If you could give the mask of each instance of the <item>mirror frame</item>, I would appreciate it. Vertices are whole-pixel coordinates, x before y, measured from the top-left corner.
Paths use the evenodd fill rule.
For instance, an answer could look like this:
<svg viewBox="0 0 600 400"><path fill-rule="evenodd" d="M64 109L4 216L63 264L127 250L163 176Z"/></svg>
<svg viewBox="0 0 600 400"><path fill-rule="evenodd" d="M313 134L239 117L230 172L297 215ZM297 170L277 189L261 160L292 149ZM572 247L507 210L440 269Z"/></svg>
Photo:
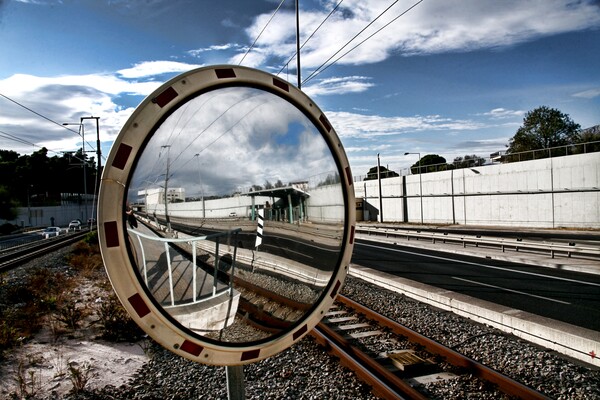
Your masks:
<svg viewBox="0 0 600 400"><path fill-rule="evenodd" d="M102 174L98 204L98 233L101 251L106 270L114 290L126 310L135 322L153 339L167 349L190 360L210 365L241 365L258 361L279 353L297 342L314 328L323 317L334 301L341 288L348 272L354 243L355 219L355 200L352 175L344 149L335 131L323 113L310 98L294 86L269 73L246 67L225 65L198 68L182 74L165 83L142 102L127 121L113 144ZM297 108L313 122L327 143L339 171L345 205L344 236L341 243L340 255L329 282L314 307L285 333L256 344L235 343L206 341L177 324L165 315L165 311L150 298L136 272L128 251L125 212L128 185L137 159L141 154L148 139L171 113L201 92L216 90L222 87L243 86L261 89L281 97Z"/></svg>

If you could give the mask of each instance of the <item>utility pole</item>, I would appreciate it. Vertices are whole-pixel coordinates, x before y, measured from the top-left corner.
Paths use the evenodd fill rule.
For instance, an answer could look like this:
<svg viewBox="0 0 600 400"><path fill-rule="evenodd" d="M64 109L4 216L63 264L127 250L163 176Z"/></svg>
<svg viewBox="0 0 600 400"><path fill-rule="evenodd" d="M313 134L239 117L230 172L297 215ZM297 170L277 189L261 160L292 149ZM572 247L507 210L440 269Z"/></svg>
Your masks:
<svg viewBox="0 0 600 400"><path fill-rule="evenodd" d="M299 22L299 0L296 0L295 4L296 18L296 38L297 56L296 54L297 62L297 83L298 89L301 89L301 76L300 53L300 45Z"/></svg>
<svg viewBox="0 0 600 400"><path fill-rule="evenodd" d="M379 191L379 209L380 207L379 214L379 222L383 222L383 214L382 193L381 179L380 166L380 155L378 152L377 157L377 175Z"/></svg>
<svg viewBox="0 0 600 400"><path fill-rule="evenodd" d="M161 148L167 148L167 161L165 178L164 191L165 216L166 221L167 225L167 232L171 232L171 226L169 217L168 212L168 198L167 194L168 190L169 170L170 158L169 159L170 149L171 145L163 145L165 146L161 146Z"/></svg>
<svg viewBox="0 0 600 400"><path fill-rule="evenodd" d="M95 191L94 196L93 216L92 217L93 220L90 227L92 230L97 216L97 212L95 212L96 207L95 202L97 195L97 191L100 187L101 175L101 144L99 134L99 117L89 116L91 117L80 117L80 123L83 127L83 121L87 119L94 119L96 122L97 144L96 142L97 150L96 149L97 157L97 171Z"/></svg>

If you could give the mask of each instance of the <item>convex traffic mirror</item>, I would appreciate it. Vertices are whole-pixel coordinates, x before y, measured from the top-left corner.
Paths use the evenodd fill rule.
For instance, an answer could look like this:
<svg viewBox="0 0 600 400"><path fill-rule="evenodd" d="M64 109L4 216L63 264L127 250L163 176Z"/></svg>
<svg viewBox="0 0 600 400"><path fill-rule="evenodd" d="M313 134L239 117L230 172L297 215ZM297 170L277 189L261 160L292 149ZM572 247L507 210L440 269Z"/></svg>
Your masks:
<svg viewBox="0 0 600 400"><path fill-rule="evenodd" d="M343 284L352 252L355 212L351 173L344 150L332 126L316 105L299 89L267 73L239 66L217 66L197 69L174 78L144 100L125 124L112 148L102 176L99 204L99 235L104 262L112 284L121 302L138 325L161 345L186 358L211 365L238 365L264 359L294 344L321 320Z"/></svg>

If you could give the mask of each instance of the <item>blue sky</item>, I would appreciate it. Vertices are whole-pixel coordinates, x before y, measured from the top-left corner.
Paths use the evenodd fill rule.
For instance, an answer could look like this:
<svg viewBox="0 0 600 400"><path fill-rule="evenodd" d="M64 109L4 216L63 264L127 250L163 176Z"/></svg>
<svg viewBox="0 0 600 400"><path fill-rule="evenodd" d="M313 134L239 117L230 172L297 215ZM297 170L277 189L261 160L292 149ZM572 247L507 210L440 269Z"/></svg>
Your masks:
<svg viewBox="0 0 600 400"><path fill-rule="evenodd" d="M382 164L397 171L416 163L416 156L403 153L439 154L449 161L469 153L484 156L504 148L523 121L524 113L543 105L561 110L584 128L600 124L600 5L599 1L547 0L422 0L344 0L301 50L302 80L333 56L332 61L362 42L334 64L303 83L301 88L324 110L344 144L354 175L364 175L376 162L380 152ZM176 0L62 0L0 0L0 95L0 148L26 154L45 146L55 152L74 150L82 146L78 135L60 124L64 122L78 122L81 116L100 116L102 151L105 156L123 124L143 98L171 77L196 67L217 64L240 64L271 72L296 85L295 58L287 69L283 67L295 52L294 1L286 0L267 26L281 0L228 0L210 1ZM325 19L340 0L300 0L300 36L303 43ZM95 148L95 126L91 120L85 125L87 148ZM347 42L372 22L359 37L344 48ZM245 53L264 28L251 52ZM42 115L45 119L20 106L16 102ZM369 39L363 40L390 23Z"/></svg>

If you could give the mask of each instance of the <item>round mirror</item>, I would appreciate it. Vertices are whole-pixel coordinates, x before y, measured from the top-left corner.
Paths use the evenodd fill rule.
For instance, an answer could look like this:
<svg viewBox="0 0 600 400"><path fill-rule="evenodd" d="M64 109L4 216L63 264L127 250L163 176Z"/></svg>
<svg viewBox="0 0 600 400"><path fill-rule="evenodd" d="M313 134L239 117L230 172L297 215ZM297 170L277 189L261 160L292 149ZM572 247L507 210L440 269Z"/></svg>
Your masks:
<svg viewBox="0 0 600 400"><path fill-rule="evenodd" d="M99 205L99 234L104 263L116 293L135 321L160 344L181 355L206 364L233 365L257 361L285 349L309 332L321 319L343 284L352 252L354 224L354 196L349 165L337 135L317 106L303 92L271 75L244 67L222 66L194 70L172 79L146 99L128 120L112 148L102 178Z"/></svg>

